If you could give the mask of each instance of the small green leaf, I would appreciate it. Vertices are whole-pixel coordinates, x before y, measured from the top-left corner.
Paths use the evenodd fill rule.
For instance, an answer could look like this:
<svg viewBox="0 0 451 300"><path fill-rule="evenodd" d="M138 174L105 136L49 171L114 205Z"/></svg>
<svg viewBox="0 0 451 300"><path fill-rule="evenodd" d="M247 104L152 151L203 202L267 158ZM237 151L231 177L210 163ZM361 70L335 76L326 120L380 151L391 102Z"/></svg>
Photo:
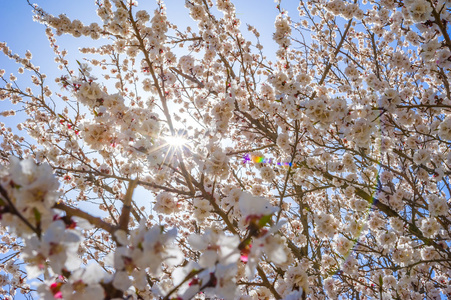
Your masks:
<svg viewBox="0 0 451 300"><path fill-rule="evenodd" d="M38 208L33 208L33 210L34 216L38 224L41 222L41 213L36 209Z"/></svg>
<svg viewBox="0 0 451 300"><path fill-rule="evenodd" d="M271 219L271 215L263 215L265 216L261 217L258 223L258 225L261 229L263 227L270 222Z"/></svg>

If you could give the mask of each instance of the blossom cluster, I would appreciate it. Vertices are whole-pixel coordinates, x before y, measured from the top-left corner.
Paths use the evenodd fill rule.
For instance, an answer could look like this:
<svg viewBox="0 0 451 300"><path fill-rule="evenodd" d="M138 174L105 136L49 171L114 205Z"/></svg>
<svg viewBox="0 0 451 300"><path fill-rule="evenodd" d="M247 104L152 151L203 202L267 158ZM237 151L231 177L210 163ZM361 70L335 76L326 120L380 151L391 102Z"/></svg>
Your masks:
<svg viewBox="0 0 451 300"><path fill-rule="evenodd" d="M0 117L9 119L7 123L0 122L0 251L7 256L0 259L0 297L13 297L17 291L47 299L322 299L443 299L451 296L451 184L451 77L450 0L300 1L295 9L287 2L277 0L273 32L264 32L275 43L268 48L258 27L240 20L241 2L228 0L187 0L179 12L188 14L194 25L189 27L172 18L162 1L151 4L127 0L96 0L98 20L74 20L63 14L55 16L34 4L35 19L46 26L45 31L60 71L44 75L48 67L37 68L31 51L16 55L5 43L0 43L1 53L18 65L17 70L0 70L0 100L12 102ZM57 37L64 34L78 39L83 61L72 59L72 54L60 47ZM85 46L86 38L102 41ZM18 128L9 128L13 116ZM29 76L30 87L21 84Z"/></svg>

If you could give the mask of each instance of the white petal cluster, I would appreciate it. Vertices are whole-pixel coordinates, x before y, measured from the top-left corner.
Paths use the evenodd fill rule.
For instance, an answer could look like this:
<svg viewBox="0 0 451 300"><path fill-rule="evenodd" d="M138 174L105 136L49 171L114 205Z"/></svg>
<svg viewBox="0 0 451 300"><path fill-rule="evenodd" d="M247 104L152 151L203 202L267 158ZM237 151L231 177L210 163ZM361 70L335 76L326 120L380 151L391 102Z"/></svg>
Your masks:
<svg viewBox="0 0 451 300"><path fill-rule="evenodd" d="M439 216L445 216L449 214L449 209L450 211L449 205L445 198L441 197L437 195L430 195L428 198L428 208L430 213L432 217Z"/></svg>
<svg viewBox="0 0 451 300"><path fill-rule="evenodd" d="M279 14L276 19L275 24L276 31L273 35L273 40L277 43L282 47L288 47L291 43L289 37L291 34L291 19L285 14Z"/></svg>
<svg viewBox="0 0 451 300"><path fill-rule="evenodd" d="M89 265L85 268L81 268L74 271L68 280L62 281L58 278L51 280L44 281L38 286L37 290L40 298L45 299L51 299L60 298L74 300L82 298L85 299L99 300L104 299L105 292L100 283L104 280L105 274L103 269L97 264L94 263Z"/></svg>
<svg viewBox="0 0 451 300"><path fill-rule="evenodd" d="M339 225L336 219L333 215L324 213L320 213L315 216L315 221L316 225L315 232L320 238L330 238L334 236L339 227Z"/></svg>
<svg viewBox="0 0 451 300"><path fill-rule="evenodd" d="M209 201L205 199L200 199L196 198L193 202L194 208L195 208L194 212L194 216L197 220L202 221L204 220L211 215L212 208Z"/></svg>
<svg viewBox="0 0 451 300"><path fill-rule="evenodd" d="M34 225L40 224L41 229L47 229L52 220L54 213L52 209L53 205L58 201L59 194L57 190L59 186L59 182L55 177L51 168L46 162L38 165L30 158L22 160L11 156L9 167L2 170L0 185L7 193L12 205L19 211L22 216ZM9 213L3 214L1 221L2 224L8 226L19 235L30 233L30 229L21 222L15 214ZM7 204L6 199L2 199L3 205Z"/></svg>
<svg viewBox="0 0 451 300"><path fill-rule="evenodd" d="M154 207L154 210L159 213L168 215L175 212L179 211L180 207L177 202L173 195L167 192L161 192L156 198L156 203Z"/></svg>
<svg viewBox="0 0 451 300"><path fill-rule="evenodd" d="M188 241L193 249L202 253L199 262L199 266L206 268L212 268L218 263L225 265L236 263L240 257L240 254L238 250L239 238L236 236L231 236L219 235L212 230L208 230L201 235L196 234L189 236Z"/></svg>
<svg viewBox="0 0 451 300"><path fill-rule="evenodd" d="M411 17L414 22L419 23L427 21L431 16L432 11L432 7L430 3L428 1L424 0L409 0L404 2L409 12Z"/></svg>
<svg viewBox="0 0 451 300"><path fill-rule="evenodd" d="M447 116L440 124L438 130L439 128L439 132L438 133L440 137L441 138L446 141L450 141L451 139L451 116Z"/></svg>
<svg viewBox="0 0 451 300"><path fill-rule="evenodd" d="M89 107L94 107L97 103L98 98L100 100L104 95L100 88L98 84L94 82L90 83L86 82L82 82L76 94L77 98L80 102L81 103L88 106Z"/></svg>
<svg viewBox="0 0 451 300"><path fill-rule="evenodd" d="M288 283L289 285L293 285L301 289L304 293L308 293L309 289L309 277L305 269L305 266L301 265L297 265L299 266L293 266L288 269L286 273L284 278Z"/></svg>
<svg viewBox="0 0 451 300"><path fill-rule="evenodd" d="M425 236L431 238L435 236L440 228L440 226L436 219L431 217L432 218L426 218L422 219L421 224L421 230Z"/></svg>
<svg viewBox="0 0 451 300"><path fill-rule="evenodd" d="M29 276L36 277L40 275L45 271L44 266L47 260L52 270L56 274L61 274L63 269L72 271L78 268L81 262L77 254L78 246L81 241L80 233L74 230L67 230L63 221L54 221L40 238L34 235L25 241L25 246L22 254L23 258L27 263L26 268Z"/></svg>
<svg viewBox="0 0 451 300"><path fill-rule="evenodd" d="M218 176L219 178L223 178L227 175L228 169L228 163L229 159L226 154L227 153L224 153L220 147L213 147L211 151L211 155L207 161L206 162L206 171L210 174L214 176Z"/></svg>
<svg viewBox="0 0 451 300"><path fill-rule="evenodd" d="M147 228L144 222L141 222L139 227L131 232L129 239L123 231L116 232L116 236L122 245L114 253L114 267L118 270L124 270L117 273L118 278L124 278L130 275L133 270L137 267L145 269L152 274L159 275L161 271L161 262L173 266L180 264L183 260L183 256L179 249L174 244L174 240L177 234L177 230L173 229L165 233L161 227L155 226ZM116 283L121 286L121 290L126 290L130 286L132 282L115 279ZM135 275L145 276L145 273L138 273ZM139 278L135 278L137 281Z"/></svg>
<svg viewBox="0 0 451 300"><path fill-rule="evenodd" d="M263 197L254 196L248 192L243 192L239 199L239 206L242 217L247 217L253 215L261 216L270 215L278 211L278 209L271 204L270 201Z"/></svg>

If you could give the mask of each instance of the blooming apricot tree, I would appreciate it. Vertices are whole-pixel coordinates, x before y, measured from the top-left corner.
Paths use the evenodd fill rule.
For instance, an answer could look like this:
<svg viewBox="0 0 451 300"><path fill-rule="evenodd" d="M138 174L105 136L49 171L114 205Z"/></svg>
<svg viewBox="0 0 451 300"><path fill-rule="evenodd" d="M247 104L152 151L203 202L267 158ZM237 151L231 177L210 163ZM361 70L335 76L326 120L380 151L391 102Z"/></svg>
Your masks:
<svg viewBox="0 0 451 300"><path fill-rule="evenodd" d="M250 24L244 29L230 0L186 0L184 8L199 27L185 28L168 20L164 4L157 0L152 11L141 10L135 0L97 0L99 23L85 24L62 15L54 16L34 4L35 19L43 24L61 71L51 79L34 66L31 52L19 56L4 43L0 43L3 54L18 63L18 71L31 77L31 87L6 70L1 70L0 99L14 103L18 109L2 111L5 118L19 111L28 117L17 121L17 131L1 123L0 214L3 253L0 280L3 297L12 299L16 290L45 299L354 299L439 299L451 296L451 218L450 214L451 136L451 39L449 33L451 2L442 0L332 0L299 1L298 11L285 11L283 1L273 5L278 14L272 36L277 46L271 55L259 42L260 32ZM58 48L56 37L65 34L99 40L101 46L79 48L86 60L70 63L67 51Z"/></svg>

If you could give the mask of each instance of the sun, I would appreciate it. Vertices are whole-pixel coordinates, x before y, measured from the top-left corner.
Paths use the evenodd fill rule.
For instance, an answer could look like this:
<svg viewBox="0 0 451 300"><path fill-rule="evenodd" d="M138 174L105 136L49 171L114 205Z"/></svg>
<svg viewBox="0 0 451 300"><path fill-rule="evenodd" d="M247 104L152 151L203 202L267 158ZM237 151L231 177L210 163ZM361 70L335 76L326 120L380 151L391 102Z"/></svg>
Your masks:
<svg viewBox="0 0 451 300"><path fill-rule="evenodd" d="M181 147L185 145L188 141L187 139L182 136L168 136L164 138L164 139L168 145L169 145L172 147Z"/></svg>

